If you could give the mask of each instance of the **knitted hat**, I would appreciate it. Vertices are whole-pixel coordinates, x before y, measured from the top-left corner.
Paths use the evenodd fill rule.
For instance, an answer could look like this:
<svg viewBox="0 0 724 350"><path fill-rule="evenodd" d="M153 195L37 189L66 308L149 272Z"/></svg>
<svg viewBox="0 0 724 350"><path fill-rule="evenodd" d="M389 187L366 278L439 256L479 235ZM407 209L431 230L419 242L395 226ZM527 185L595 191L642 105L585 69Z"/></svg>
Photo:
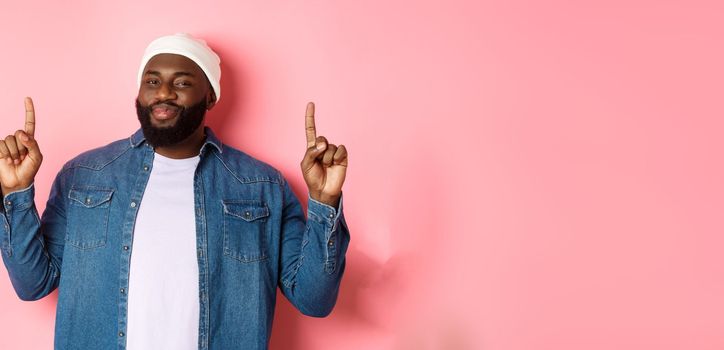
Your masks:
<svg viewBox="0 0 724 350"><path fill-rule="evenodd" d="M203 70L215 93L217 103L221 97L220 82L221 73L219 56L208 46L204 40L193 37L185 33L177 33L177 34L160 37L151 42L146 49L142 59L138 74L138 86L140 87L145 67L149 60L156 55L165 53L181 55L190 59L195 63Z"/></svg>

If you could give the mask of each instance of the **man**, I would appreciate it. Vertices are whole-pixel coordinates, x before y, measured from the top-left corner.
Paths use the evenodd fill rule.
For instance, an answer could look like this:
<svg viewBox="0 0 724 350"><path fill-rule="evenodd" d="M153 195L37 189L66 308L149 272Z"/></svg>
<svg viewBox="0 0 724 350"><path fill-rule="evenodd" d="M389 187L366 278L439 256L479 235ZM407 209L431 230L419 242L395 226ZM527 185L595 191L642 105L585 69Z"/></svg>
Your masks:
<svg viewBox="0 0 724 350"><path fill-rule="evenodd" d="M219 58L204 42L182 33L157 39L147 47L139 72L139 90L135 108L142 128L130 137L84 153L65 164L53 183L45 211L40 220L34 203L34 180L43 158L34 135L36 123L32 100L26 98L26 127L0 141L0 180L3 196L0 230L0 250L16 293L22 300L38 300L59 287L55 335L55 349L267 349L272 324L277 286L296 308L306 315L321 317L328 315L334 306L345 265L349 234L342 212L342 189L348 163L346 147L329 144L324 137L316 136L313 104L307 104L306 119L307 149L300 166L309 191L307 218L286 180L276 169L222 143L204 123L205 112L214 107L221 97Z"/></svg>

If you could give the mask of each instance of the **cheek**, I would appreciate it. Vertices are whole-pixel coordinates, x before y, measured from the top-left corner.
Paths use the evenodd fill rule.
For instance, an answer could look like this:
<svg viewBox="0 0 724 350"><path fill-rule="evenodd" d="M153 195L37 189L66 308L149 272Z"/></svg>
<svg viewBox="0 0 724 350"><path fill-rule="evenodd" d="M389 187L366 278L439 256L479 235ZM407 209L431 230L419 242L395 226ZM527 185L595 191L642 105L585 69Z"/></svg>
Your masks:
<svg viewBox="0 0 724 350"><path fill-rule="evenodd" d="M150 91L147 89L140 88L138 93L137 98L140 103L145 106L147 106L152 102L154 94Z"/></svg>
<svg viewBox="0 0 724 350"><path fill-rule="evenodd" d="M178 102L184 105L190 106L198 103L202 100L205 100L206 96L202 92L186 90L187 91L178 91L177 94Z"/></svg>

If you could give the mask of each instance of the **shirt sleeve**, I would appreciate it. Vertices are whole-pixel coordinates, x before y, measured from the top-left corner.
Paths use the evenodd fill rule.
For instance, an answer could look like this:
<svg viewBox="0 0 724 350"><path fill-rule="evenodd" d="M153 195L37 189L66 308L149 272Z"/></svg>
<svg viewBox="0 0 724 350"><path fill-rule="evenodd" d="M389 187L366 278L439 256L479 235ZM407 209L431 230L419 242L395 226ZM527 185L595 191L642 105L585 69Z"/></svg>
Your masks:
<svg viewBox="0 0 724 350"><path fill-rule="evenodd" d="M322 317L326 316L332 311L337 299L340 283L344 272L346 251L351 237L343 213L343 198L340 198L338 209L308 197L308 206L306 219L298 200L287 183L284 182L284 201L281 236L281 289L286 298L302 313L309 316Z"/></svg>
<svg viewBox="0 0 724 350"><path fill-rule="evenodd" d="M23 190L10 193L3 198L3 215L0 215L0 250L12 284L19 298L23 300L38 300L49 294L58 286L64 246L65 228L64 204L60 188L61 181L60 176L55 179L42 221L38 215L34 200L35 190L34 184Z"/></svg>

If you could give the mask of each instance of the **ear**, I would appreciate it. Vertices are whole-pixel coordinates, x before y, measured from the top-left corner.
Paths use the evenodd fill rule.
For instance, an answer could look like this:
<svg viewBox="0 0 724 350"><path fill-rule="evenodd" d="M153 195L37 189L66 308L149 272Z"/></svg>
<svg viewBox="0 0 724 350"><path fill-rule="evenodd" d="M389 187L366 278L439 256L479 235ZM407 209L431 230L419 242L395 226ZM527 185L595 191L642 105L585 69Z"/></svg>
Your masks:
<svg viewBox="0 0 724 350"><path fill-rule="evenodd" d="M216 102L216 96L212 88L209 92L207 95L206 100L206 109L209 110L210 110L215 106Z"/></svg>

